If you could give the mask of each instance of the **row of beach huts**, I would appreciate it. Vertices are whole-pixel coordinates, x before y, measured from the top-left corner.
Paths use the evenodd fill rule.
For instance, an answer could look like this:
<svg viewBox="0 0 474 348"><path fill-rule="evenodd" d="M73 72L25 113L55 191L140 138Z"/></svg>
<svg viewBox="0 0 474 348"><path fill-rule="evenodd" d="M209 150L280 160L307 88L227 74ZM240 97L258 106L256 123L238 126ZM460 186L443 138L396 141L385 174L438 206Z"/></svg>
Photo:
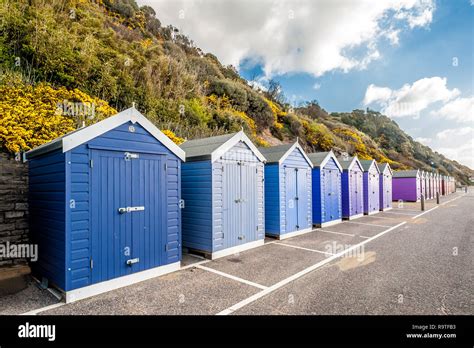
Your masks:
<svg viewBox="0 0 474 348"><path fill-rule="evenodd" d="M96 124L83 128L29 151L26 155L29 165L29 192L30 228L32 242L39 245L39 259L32 264L33 275L64 291L67 303L179 269L183 250L197 252L213 259L262 245L266 235L282 239L312 231L314 226L323 227L392 208L392 201L418 201L423 193L426 200L454 192L454 180L450 177L417 170L393 172L388 164L380 164L373 160L360 160L356 157L337 158L332 151L307 154L298 143L258 149L243 132L189 141L178 147L133 107Z"/></svg>

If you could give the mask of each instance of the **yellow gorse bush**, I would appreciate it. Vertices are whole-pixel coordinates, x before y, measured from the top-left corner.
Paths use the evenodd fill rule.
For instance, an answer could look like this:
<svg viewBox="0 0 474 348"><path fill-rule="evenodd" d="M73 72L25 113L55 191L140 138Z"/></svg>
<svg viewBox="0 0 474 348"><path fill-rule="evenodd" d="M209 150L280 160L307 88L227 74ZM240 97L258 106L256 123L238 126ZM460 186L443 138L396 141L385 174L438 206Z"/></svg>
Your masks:
<svg viewBox="0 0 474 348"><path fill-rule="evenodd" d="M102 100L91 96L77 89L69 90L63 87L56 89L46 84L40 84L35 86L28 85L12 86L5 85L0 87L0 146L10 152L26 151L52 140L76 129L79 123L92 124L118 112ZM75 114L78 110L83 113Z"/></svg>
<svg viewBox="0 0 474 348"><path fill-rule="evenodd" d="M167 129L161 131L176 144L178 145L182 144L185 140L185 139L178 136L172 131Z"/></svg>

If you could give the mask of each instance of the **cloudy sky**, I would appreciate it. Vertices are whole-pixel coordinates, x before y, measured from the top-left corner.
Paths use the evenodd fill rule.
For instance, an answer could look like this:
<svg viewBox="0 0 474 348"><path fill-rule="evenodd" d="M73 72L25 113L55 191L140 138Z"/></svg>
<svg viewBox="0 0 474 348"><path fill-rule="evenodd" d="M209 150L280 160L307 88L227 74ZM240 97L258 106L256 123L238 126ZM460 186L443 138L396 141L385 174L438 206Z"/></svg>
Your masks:
<svg viewBox="0 0 474 348"><path fill-rule="evenodd" d="M217 0L138 0L139 5L147 4L153 7L162 23L176 26L206 52L214 53L224 64L234 64L245 78L263 87L271 77L280 82L289 101L295 104L315 98L327 111L349 111L356 108L370 108L381 111L394 119L408 134L437 151L474 169L474 0Z"/></svg>

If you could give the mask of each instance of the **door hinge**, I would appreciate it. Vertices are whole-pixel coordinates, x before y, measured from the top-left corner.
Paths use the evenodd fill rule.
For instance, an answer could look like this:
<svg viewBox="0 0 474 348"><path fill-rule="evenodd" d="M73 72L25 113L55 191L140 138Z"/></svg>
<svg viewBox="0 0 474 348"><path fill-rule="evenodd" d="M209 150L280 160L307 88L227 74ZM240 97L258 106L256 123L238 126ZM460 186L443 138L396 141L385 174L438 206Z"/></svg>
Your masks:
<svg viewBox="0 0 474 348"><path fill-rule="evenodd" d="M185 207L185 201L184 199L180 199L179 202L179 207L180 209L184 209Z"/></svg>
<svg viewBox="0 0 474 348"><path fill-rule="evenodd" d="M164 170L167 171L168 167L167 163L165 163L164 166Z"/></svg>
<svg viewBox="0 0 474 348"><path fill-rule="evenodd" d="M92 258L90 260L90 268L93 269L94 267L94 262Z"/></svg>
<svg viewBox="0 0 474 348"><path fill-rule="evenodd" d="M165 250L167 253L170 249L169 244L166 244L165 246Z"/></svg>
<svg viewBox="0 0 474 348"><path fill-rule="evenodd" d="M92 159L89 161L90 168L93 168L93 163L94 163Z"/></svg>

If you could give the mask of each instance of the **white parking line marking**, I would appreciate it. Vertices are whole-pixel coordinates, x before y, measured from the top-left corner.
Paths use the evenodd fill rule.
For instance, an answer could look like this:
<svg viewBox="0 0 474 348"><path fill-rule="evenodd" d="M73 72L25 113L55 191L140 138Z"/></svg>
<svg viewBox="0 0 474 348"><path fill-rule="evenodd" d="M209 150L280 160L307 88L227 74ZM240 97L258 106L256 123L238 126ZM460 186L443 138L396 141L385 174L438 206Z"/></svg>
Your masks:
<svg viewBox="0 0 474 348"><path fill-rule="evenodd" d="M388 214L404 215L412 216L415 214L411 213L402 213L390 211L385 211L387 212L382 212Z"/></svg>
<svg viewBox="0 0 474 348"><path fill-rule="evenodd" d="M367 239L371 238L371 237L360 235L359 236L359 237Z"/></svg>
<svg viewBox="0 0 474 348"><path fill-rule="evenodd" d="M65 302L61 302L59 303L58 303L47 306L37 309L33 310L20 314L21 315L36 315L39 313L52 309L60 307L66 304Z"/></svg>
<svg viewBox="0 0 474 348"><path fill-rule="evenodd" d="M464 196L464 195L460 196L459 196L455 198L445 202L441 203L441 205L444 205L451 202Z"/></svg>
<svg viewBox="0 0 474 348"><path fill-rule="evenodd" d="M396 220L396 218L392 218L386 217L374 216L368 215L364 217L379 219L395 220Z"/></svg>
<svg viewBox="0 0 474 348"><path fill-rule="evenodd" d="M178 271L184 270L190 268L210 262L212 260L205 259L205 260L198 262L194 263L181 267Z"/></svg>
<svg viewBox="0 0 474 348"><path fill-rule="evenodd" d="M214 273L233 280L238 281L245 284L265 290L269 287L265 286L234 276L217 270L207 267L201 265L197 265L196 268L197 268Z"/></svg>
<svg viewBox="0 0 474 348"><path fill-rule="evenodd" d="M336 259L361 246L368 243L373 240L407 223L405 221L384 231L349 248L331 256L299 272L255 294L220 312L216 315L228 315L245 306L269 294L293 281L311 272Z"/></svg>
<svg viewBox="0 0 474 348"><path fill-rule="evenodd" d="M334 255L331 253L322 251L314 249L307 248L293 245L285 243L279 243L276 245L280 245L294 248L309 251L319 253L327 255Z"/></svg>
<svg viewBox="0 0 474 348"><path fill-rule="evenodd" d="M440 207L438 206L436 206L422 213L412 217L412 219L415 219L429 212L438 208Z"/></svg>
<svg viewBox="0 0 474 348"><path fill-rule="evenodd" d="M372 226L383 227L390 227L392 226L382 225L376 224L364 223L351 221L347 221L345 222L350 223L364 225Z"/></svg>
<svg viewBox="0 0 474 348"><path fill-rule="evenodd" d="M417 209L419 210L413 209L397 208L396 208L391 209L395 212L407 211L418 212L421 210Z"/></svg>
<svg viewBox="0 0 474 348"><path fill-rule="evenodd" d="M320 229L317 231L328 233L343 235L348 236L354 237L355 236L354 234L350 234L341 232L330 231L322 229Z"/></svg>

